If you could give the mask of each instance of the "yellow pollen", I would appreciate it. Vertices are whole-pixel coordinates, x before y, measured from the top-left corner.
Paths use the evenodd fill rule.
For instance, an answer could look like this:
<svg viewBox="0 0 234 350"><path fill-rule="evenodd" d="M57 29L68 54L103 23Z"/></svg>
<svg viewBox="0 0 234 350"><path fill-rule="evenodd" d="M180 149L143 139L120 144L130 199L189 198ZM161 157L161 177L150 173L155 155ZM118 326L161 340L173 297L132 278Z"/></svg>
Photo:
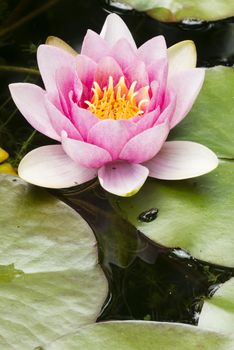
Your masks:
<svg viewBox="0 0 234 350"><path fill-rule="evenodd" d="M84 101L88 105L88 109L100 119L129 119L135 116L143 114L144 110L142 109L143 105L149 102L147 98L137 101L136 98L139 92L135 90L137 82L135 81L132 83L129 89L126 86L124 77L120 78L118 83L114 87L113 77L110 75L107 87L101 88L97 82L94 82L92 89L93 95L91 101ZM148 86L144 88L148 90Z"/></svg>

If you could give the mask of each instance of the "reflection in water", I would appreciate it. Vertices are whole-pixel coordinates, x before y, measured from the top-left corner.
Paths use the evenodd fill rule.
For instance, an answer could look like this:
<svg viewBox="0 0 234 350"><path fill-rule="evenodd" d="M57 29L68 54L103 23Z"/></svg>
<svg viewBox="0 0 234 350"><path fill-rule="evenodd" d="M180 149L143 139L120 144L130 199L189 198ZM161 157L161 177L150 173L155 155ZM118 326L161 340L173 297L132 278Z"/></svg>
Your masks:
<svg viewBox="0 0 234 350"><path fill-rule="evenodd" d="M186 252L179 248L169 249L159 245L148 239L131 224L121 217L114 210L104 192L96 183L91 183L87 190L72 190L54 191L52 192L73 208L89 223L98 241L100 263L105 273L109 283L109 294L98 321L111 320L138 319L179 322L197 324L200 311L204 297L210 296L219 285L230 278L234 273L231 269L216 266L196 260Z"/></svg>

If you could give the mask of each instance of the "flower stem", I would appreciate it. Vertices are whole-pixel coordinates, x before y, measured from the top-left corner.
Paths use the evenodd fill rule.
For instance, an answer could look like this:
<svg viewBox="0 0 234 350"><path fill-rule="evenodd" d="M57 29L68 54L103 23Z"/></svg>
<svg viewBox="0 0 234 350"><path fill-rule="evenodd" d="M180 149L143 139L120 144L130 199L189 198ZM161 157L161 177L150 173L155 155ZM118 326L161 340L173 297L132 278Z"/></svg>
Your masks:
<svg viewBox="0 0 234 350"><path fill-rule="evenodd" d="M2 65L0 65L0 73L1 71L22 73L38 75L40 74L38 69L34 68L30 68L14 66Z"/></svg>
<svg viewBox="0 0 234 350"><path fill-rule="evenodd" d="M47 2L42 6L38 8L9 26L0 28L0 37L3 36L4 36L11 32L15 30L22 25L23 25L29 21L36 17L47 10L52 6L56 4L56 3L61 0L52 0L48 2Z"/></svg>

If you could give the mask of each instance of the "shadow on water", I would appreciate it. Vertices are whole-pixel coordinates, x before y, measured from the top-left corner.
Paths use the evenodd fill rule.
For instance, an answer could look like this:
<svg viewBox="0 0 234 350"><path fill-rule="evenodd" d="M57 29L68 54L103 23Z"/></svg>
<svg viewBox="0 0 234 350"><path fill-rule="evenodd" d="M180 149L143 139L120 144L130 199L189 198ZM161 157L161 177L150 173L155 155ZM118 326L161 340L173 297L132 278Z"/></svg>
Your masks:
<svg viewBox="0 0 234 350"><path fill-rule="evenodd" d="M52 192L77 211L90 225L98 242L100 263L109 283L109 294L98 321L113 320L138 319L179 322L197 324L199 314L205 297L210 297L215 289L222 283L234 276L234 270L209 264L195 259L186 252L179 248L169 249L159 245L148 239L131 224L116 213L101 188L96 183L92 183L89 188L83 191L76 192L76 189L56 191Z"/></svg>

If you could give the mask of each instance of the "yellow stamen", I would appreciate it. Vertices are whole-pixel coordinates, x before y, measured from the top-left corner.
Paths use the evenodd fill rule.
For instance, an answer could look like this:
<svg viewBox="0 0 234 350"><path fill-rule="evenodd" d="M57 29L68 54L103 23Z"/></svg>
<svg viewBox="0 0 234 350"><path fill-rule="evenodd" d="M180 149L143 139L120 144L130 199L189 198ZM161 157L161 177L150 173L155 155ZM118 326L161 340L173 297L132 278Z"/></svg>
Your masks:
<svg viewBox="0 0 234 350"><path fill-rule="evenodd" d="M94 82L92 89L93 95L91 101L84 101L88 105L88 109L100 119L129 119L135 116L140 115L144 113L142 106L146 104L149 100L145 98L139 101L136 100L136 96L138 95L138 91L135 90L137 83L135 80L131 85L129 89L128 89L125 83L125 79L123 76L120 78L118 83L114 86L113 76L109 76L108 86L102 89L97 82Z"/></svg>

